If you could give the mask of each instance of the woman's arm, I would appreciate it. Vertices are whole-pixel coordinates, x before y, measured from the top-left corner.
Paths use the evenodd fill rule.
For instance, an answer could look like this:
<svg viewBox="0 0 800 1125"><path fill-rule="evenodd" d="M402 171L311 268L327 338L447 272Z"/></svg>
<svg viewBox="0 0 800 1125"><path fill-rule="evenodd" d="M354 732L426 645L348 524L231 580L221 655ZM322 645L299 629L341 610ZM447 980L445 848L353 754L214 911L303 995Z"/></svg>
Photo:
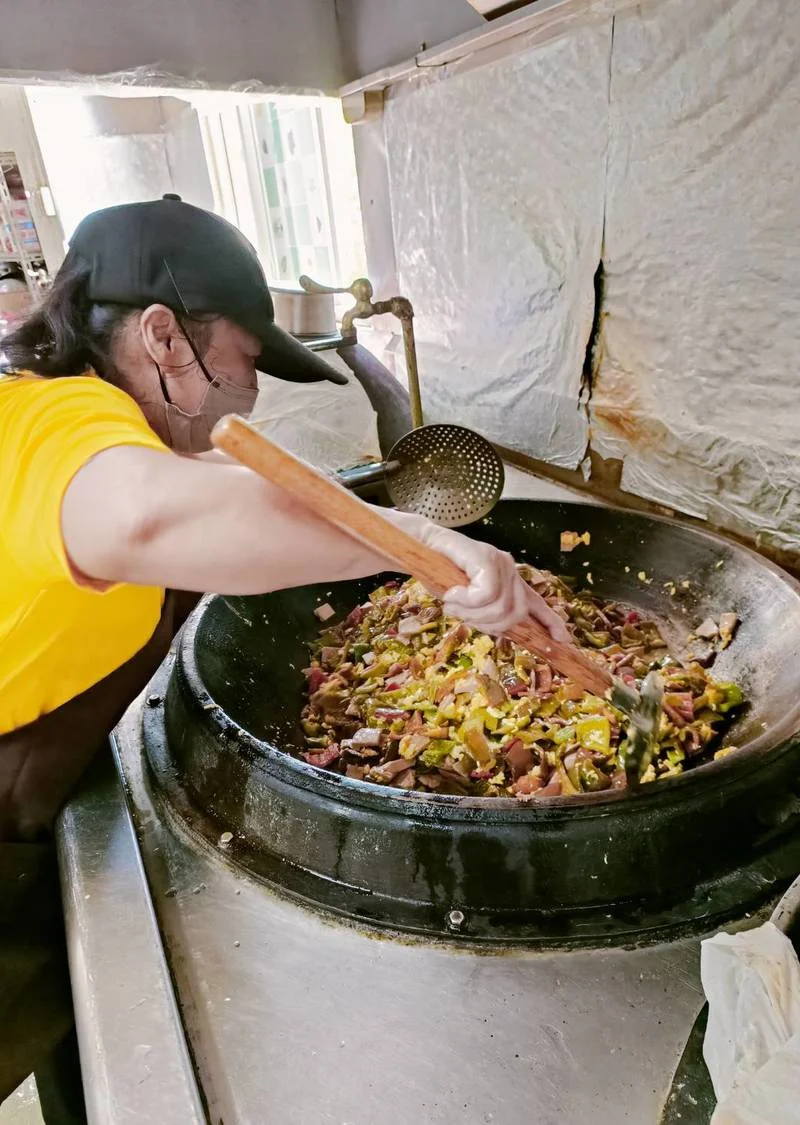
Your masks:
<svg viewBox="0 0 800 1125"><path fill-rule="evenodd" d="M363 577L387 568L388 561L293 502L288 495L244 468L230 464L216 464L135 447L115 447L96 456L76 474L66 492L62 506L62 529L66 551L76 572L94 581L121 582L232 594L251 594L320 581Z"/></svg>
<svg viewBox="0 0 800 1125"><path fill-rule="evenodd" d="M277 488L245 468L136 447L119 446L100 453L79 470L68 487L62 503L62 532L67 555L76 574L92 584L121 582L226 594L253 594L314 583L359 578L397 567L389 560L319 518ZM502 633L529 616L537 617L559 641L569 639L562 621L520 578L509 555L412 515L388 511L384 513L412 535L450 557L470 577L469 588L450 592L445 605L454 614L489 633Z"/></svg>

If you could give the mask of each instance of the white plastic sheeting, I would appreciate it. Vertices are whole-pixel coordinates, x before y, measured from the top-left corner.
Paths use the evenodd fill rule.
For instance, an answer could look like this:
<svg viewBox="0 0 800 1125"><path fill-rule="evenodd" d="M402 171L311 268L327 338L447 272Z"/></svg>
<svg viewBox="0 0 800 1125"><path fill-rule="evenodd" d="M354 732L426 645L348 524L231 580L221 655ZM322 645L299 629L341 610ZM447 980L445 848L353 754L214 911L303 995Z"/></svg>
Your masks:
<svg viewBox="0 0 800 1125"><path fill-rule="evenodd" d="M266 376L259 376L259 394L250 417L253 424L260 432L291 452L321 469L330 470L347 467L362 460L381 459L376 416L364 391L347 366L333 349L320 354L337 370L349 377L347 386L324 383L303 384L284 381Z"/></svg>
<svg viewBox="0 0 800 1125"><path fill-rule="evenodd" d="M387 105L385 118L393 216L400 287L414 302L423 400L427 419L455 421L475 427L490 439L574 469L584 457L588 433L585 411L579 408L581 374L593 317L593 277L600 253L603 215L602 176L604 167L611 22L604 19L528 52L472 71L399 89Z"/></svg>
<svg viewBox="0 0 800 1125"><path fill-rule="evenodd" d="M603 456L622 459L624 489L795 551L800 533L800 412L795 405L800 329L800 6L775 0L646 0L638 5L587 3L555 39L471 69L417 79L393 92L384 114L400 287L416 306L424 403L429 417L464 422L507 446L566 468L580 464L589 446ZM581 375L594 309L593 274L602 255L606 277L589 410L581 402Z"/></svg>
<svg viewBox="0 0 800 1125"><path fill-rule="evenodd" d="M765 544L797 549L800 532L800 414L797 388L800 341L800 6L780 0L654 0L617 16L613 49L605 252L606 283L598 368L592 401L592 445L603 455L624 457L623 488L728 527L757 531Z"/></svg>

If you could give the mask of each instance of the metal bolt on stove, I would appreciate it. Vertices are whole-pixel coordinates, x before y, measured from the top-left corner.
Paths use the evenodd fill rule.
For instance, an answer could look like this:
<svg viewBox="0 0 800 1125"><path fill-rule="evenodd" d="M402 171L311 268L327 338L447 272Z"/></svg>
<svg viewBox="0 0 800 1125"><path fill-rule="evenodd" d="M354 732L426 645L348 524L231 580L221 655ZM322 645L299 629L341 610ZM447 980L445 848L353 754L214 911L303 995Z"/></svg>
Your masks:
<svg viewBox="0 0 800 1125"><path fill-rule="evenodd" d="M453 932L460 932L463 928L466 918L464 913L458 909L453 909L446 915L446 922L447 928Z"/></svg>

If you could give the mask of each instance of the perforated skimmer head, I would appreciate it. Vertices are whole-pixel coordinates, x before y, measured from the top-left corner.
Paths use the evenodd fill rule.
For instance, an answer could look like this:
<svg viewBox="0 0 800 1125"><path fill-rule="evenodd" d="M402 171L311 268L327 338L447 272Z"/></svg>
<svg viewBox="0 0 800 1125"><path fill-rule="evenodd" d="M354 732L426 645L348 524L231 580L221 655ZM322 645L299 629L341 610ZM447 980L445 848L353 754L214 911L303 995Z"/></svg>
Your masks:
<svg viewBox="0 0 800 1125"><path fill-rule="evenodd" d="M399 466L386 473L385 484L391 499L399 509L423 515L444 526L456 527L468 524L489 514L501 496L505 480L503 463L492 445L484 438L470 429L450 424L431 424L413 430L401 438L392 449L388 461Z"/></svg>

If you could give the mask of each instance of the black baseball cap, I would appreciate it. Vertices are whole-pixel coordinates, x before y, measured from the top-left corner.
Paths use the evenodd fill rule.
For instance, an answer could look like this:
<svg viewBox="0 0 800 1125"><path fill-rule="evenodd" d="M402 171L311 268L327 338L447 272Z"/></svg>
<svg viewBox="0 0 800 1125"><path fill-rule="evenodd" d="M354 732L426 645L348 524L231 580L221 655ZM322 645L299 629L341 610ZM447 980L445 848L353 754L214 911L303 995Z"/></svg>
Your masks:
<svg viewBox="0 0 800 1125"><path fill-rule="evenodd" d="M273 303L258 256L249 241L232 225L215 214L182 201L179 196L170 194L159 200L113 206L89 214L75 230L63 268L84 263L89 268L88 295L92 302L125 304L140 308L159 302L179 314L213 313L227 317L260 340L264 348L256 364L258 370L282 379L297 382L327 381L345 385L348 379L275 324Z"/></svg>

